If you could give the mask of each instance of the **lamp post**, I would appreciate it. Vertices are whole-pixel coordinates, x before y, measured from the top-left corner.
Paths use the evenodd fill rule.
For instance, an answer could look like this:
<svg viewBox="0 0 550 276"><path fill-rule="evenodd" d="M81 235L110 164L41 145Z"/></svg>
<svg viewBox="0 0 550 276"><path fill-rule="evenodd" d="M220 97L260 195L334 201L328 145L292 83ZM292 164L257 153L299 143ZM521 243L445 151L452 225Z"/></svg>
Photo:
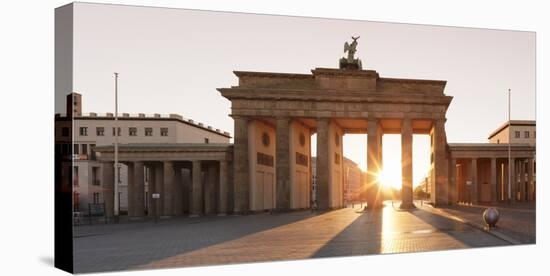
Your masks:
<svg viewBox="0 0 550 276"><path fill-rule="evenodd" d="M508 203L511 203L511 174L511 89L508 89L508 140Z"/></svg>
<svg viewBox="0 0 550 276"><path fill-rule="evenodd" d="M118 223L119 215L119 204L118 187L119 175L118 152L118 137L119 133L118 124L118 73L114 71L115 81L115 101L114 124L115 129L114 148L114 179L114 219L115 223Z"/></svg>

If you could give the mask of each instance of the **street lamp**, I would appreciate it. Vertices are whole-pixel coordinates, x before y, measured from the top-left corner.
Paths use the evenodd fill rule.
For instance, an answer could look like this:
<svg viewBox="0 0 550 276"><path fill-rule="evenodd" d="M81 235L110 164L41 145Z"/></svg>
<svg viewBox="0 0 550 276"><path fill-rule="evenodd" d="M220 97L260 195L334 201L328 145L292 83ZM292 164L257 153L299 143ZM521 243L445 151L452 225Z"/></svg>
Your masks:
<svg viewBox="0 0 550 276"><path fill-rule="evenodd" d="M119 133L118 124L118 73L114 71L115 81L115 101L114 124L115 129L114 150L114 190L114 219L115 223L118 223L119 215L119 202L118 187L119 175L118 152L118 137Z"/></svg>
<svg viewBox="0 0 550 276"><path fill-rule="evenodd" d="M511 89L508 89L508 203L511 203L511 152Z"/></svg>

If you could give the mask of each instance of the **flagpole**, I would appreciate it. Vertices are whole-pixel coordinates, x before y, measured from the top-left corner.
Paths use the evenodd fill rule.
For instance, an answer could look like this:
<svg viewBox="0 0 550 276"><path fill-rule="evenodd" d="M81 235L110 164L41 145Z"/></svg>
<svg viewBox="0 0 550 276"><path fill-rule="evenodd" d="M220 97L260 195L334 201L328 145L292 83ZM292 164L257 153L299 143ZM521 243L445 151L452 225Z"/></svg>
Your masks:
<svg viewBox="0 0 550 276"><path fill-rule="evenodd" d="M118 73L114 71L115 79L115 104L114 125L115 129L114 150L114 189L114 221L118 223L119 211L119 206L118 185L119 175L118 152L118 137L119 133L118 124Z"/></svg>
<svg viewBox="0 0 550 276"><path fill-rule="evenodd" d="M512 183L511 176L511 89L508 89L508 203L511 203L511 181Z"/></svg>

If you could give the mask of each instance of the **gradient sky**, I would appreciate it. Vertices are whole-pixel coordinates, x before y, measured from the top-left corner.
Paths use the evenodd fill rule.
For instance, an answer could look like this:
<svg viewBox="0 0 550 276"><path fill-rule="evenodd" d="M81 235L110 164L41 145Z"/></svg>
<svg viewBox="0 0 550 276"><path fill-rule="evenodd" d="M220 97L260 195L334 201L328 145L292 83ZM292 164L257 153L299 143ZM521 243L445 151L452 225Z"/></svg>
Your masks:
<svg viewBox="0 0 550 276"><path fill-rule="evenodd" d="M119 72L119 112L138 113L175 113L233 133L233 121L229 116L231 103L220 95L216 88L238 85L232 70L305 73L316 67L336 68L340 57L344 56L343 45L351 35L360 37L356 55L363 60L363 68L375 70L383 77L447 80L446 94L454 97L447 113L446 129L448 142L486 142L489 133L507 120L507 89L512 88L512 119L535 119L535 32L493 30L345 20L198 11L166 8L149 8L128 6L76 3L74 18L74 90L83 95L84 112L110 112L114 111L113 90L113 72ZM414 178L416 182L424 176L429 162L429 140L426 135L414 135ZM344 139L344 155L365 167L366 151L366 135L347 135ZM396 172L400 171L400 137L387 134L384 138L384 166Z"/></svg>

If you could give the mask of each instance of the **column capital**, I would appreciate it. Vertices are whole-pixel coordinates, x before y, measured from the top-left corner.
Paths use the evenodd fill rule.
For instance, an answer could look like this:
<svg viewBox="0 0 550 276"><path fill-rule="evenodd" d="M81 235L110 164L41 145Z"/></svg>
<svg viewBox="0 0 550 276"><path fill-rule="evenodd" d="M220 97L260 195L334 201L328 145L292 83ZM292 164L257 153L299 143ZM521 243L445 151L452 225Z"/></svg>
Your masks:
<svg viewBox="0 0 550 276"><path fill-rule="evenodd" d="M447 119L448 118L442 117L444 118L437 118L433 119L433 122L436 124L442 124L446 123Z"/></svg>
<svg viewBox="0 0 550 276"><path fill-rule="evenodd" d="M409 118L405 118L401 120L401 133L406 133L411 132L412 134L412 120Z"/></svg>
<svg viewBox="0 0 550 276"><path fill-rule="evenodd" d="M247 121L251 119L249 116L240 115L230 114L228 115L233 118L235 120L247 120Z"/></svg>
<svg viewBox="0 0 550 276"><path fill-rule="evenodd" d="M290 121L291 119L291 117L289 116L278 115L278 116L273 117L277 120L286 120Z"/></svg>
<svg viewBox="0 0 550 276"><path fill-rule="evenodd" d="M316 120L318 122L328 122L326 123L330 122L331 118L325 117L317 117Z"/></svg>

